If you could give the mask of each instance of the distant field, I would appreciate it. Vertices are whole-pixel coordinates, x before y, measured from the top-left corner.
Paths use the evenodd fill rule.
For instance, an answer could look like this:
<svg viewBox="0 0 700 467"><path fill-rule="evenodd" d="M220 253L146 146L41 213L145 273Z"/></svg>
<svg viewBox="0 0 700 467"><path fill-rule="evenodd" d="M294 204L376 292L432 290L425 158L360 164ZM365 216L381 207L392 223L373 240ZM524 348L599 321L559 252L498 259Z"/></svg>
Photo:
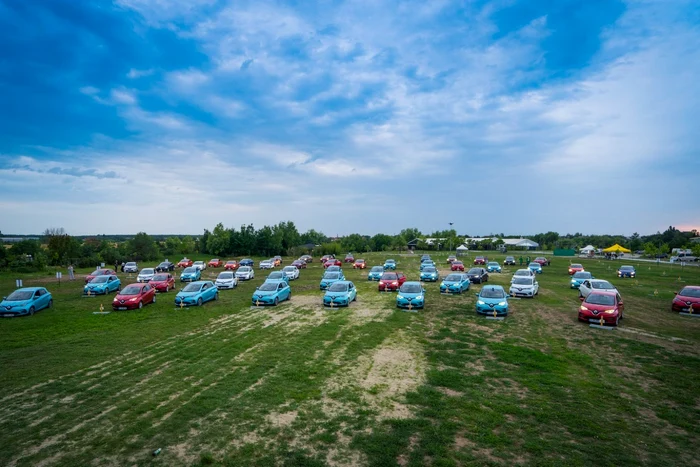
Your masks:
<svg viewBox="0 0 700 467"><path fill-rule="evenodd" d="M250 295L268 273L256 269L256 278L232 291L222 291L218 302L183 310L173 307L174 292L159 295L157 303L140 311L93 315L102 302L109 310L112 298L81 298L83 281L56 283L53 270L41 275L22 275L25 285L45 285L54 295L55 307L30 317L0 320L0 465L332 465L700 465L700 318L685 318L669 311L673 293L686 284L700 285L700 268L638 263L638 280L616 279L615 268L624 262L573 258L599 278L610 279L625 297L626 317L616 331L595 330L576 320L578 292L569 288L568 258L555 258L540 277L540 296L531 300L511 300L511 313L505 322L488 321L474 314L476 285L466 295L441 296L437 284L427 283L427 309L412 314L395 309L395 294L377 292L376 283L366 281L366 272L344 267L346 276L359 286L358 301L346 309L323 309L318 284L323 271L316 261L292 284L293 298L277 307L251 308ZM410 279L418 279L419 255L367 254L370 266L393 256ZM0 295L10 294L16 274L0 274ZM507 285L514 267L492 276L490 283ZM446 275L445 256L432 256ZM216 277L208 268L203 278ZM502 263L505 254L491 257Z"/></svg>

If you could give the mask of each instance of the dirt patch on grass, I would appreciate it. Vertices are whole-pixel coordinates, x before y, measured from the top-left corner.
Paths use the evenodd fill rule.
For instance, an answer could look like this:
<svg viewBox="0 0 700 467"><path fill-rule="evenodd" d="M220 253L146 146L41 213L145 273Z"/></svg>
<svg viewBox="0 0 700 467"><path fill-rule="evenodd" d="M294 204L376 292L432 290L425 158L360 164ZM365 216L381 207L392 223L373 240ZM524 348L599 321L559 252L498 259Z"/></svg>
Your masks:
<svg viewBox="0 0 700 467"><path fill-rule="evenodd" d="M440 392L450 397L460 397L464 394L463 393L458 391L443 387L437 387L436 389Z"/></svg>
<svg viewBox="0 0 700 467"><path fill-rule="evenodd" d="M288 427L293 424L297 418L298 414L297 410L284 413L279 413L273 412L269 414L265 417L266 421L272 425L281 428Z"/></svg>

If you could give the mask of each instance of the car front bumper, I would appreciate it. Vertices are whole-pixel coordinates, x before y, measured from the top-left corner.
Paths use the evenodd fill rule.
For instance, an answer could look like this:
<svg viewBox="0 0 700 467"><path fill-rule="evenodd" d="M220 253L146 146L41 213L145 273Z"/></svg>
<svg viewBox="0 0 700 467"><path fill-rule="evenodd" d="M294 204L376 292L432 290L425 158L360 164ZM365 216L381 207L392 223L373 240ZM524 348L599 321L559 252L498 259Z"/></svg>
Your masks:
<svg viewBox="0 0 700 467"><path fill-rule="evenodd" d="M419 300L415 299L410 300L406 298L401 299L397 298L396 306L400 308L423 308L425 303L423 298Z"/></svg>
<svg viewBox="0 0 700 467"><path fill-rule="evenodd" d="M218 289L234 289L236 286L235 282L231 282L221 283L218 282L214 284L217 288Z"/></svg>
<svg viewBox="0 0 700 467"><path fill-rule="evenodd" d="M457 294L461 292L461 288L458 286L447 286L445 287L441 286L440 289L440 293L455 294Z"/></svg>
<svg viewBox="0 0 700 467"><path fill-rule="evenodd" d="M325 297L324 295L323 302L324 306L348 306L349 302L348 298L344 297L333 297L332 299L329 297Z"/></svg>
<svg viewBox="0 0 700 467"><path fill-rule="evenodd" d="M435 282L439 279L438 278L437 276L432 277L430 276L420 276L420 280L426 282Z"/></svg>
<svg viewBox="0 0 700 467"><path fill-rule="evenodd" d="M101 288L99 289L89 289L90 295L100 295L107 294L108 292L106 288ZM83 295L88 295L88 290L84 290L83 293Z"/></svg>
<svg viewBox="0 0 700 467"><path fill-rule="evenodd" d="M398 285L390 284L381 284L381 282L378 286L378 290L381 291L397 291L399 287Z"/></svg>
<svg viewBox="0 0 700 467"><path fill-rule="evenodd" d="M0 309L0 317L14 317L23 316L28 314L28 308L24 309L16 308L11 309L13 310L6 310L5 308L1 308L3 309Z"/></svg>
<svg viewBox="0 0 700 467"><path fill-rule="evenodd" d="M261 306L270 305L274 304L274 297L266 296L262 297L253 297L251 301L252 305L255 306Z"/></svg>
<svg viewBox="0 0 700 467"><path fill-rule="evenodd" d="M591 324L601 324L601 317L603 320L603 325L615 325L618 317L618 313L609 313L599 312L597 315L590 311L583 311L579 310L578 316L578 320L583 322L587 322Z"/></svg>
<svg viewBox="0 0 700 467"><path fill-rule="evenodd" d="M482 315L493 316L495 311L497 316L506 316L508 313L508 306L502 306L496 305L492 306L486 305L480 305L476 304L476 312Z"/></svg>
<svg viewBox="0 0 700 467"><path fill-rule="evenodd" d="M510 289L509 291L510 295L517 297L533 297L534 295L534 289L525 289L521 290L515 289Z"/></svg>

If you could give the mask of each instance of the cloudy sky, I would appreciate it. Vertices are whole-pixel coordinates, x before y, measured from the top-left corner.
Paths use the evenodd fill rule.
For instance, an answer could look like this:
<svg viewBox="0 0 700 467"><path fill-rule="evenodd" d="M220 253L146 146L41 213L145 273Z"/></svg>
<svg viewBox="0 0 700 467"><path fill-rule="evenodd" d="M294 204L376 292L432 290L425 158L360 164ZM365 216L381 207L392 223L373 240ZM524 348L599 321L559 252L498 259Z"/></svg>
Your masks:
<svg viewBox="0 0 700 467"><path fill-rule="evenodd" d="M396 232L408 226L430 231L447 228L450 221L462 234L525 234L546 231L598 233L653 233L672 225L682 228L700 227L700 8L696 0L586 0L340 1L116 0L112 3L71 0L0 1L0 232L37 233L53 225L74 234L123 233L198 233L222 221L226 227L252 223L257 227L292 219L301 231L313 228L329 234Z"/></svg>

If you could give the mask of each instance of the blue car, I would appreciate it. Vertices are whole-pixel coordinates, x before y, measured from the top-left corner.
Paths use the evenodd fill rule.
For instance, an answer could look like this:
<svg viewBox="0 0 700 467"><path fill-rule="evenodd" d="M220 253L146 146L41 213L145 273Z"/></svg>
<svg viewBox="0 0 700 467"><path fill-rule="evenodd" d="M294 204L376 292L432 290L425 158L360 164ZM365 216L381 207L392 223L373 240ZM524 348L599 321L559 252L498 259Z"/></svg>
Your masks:
<svg viewBox="0 0 700 467"><path fill-rule="evenodd" d="M617 274L619 278L624 278L626 277L631 278L635 278L636 276L636 271L634 267L635 266L622 266L618 269Z"/></svg>
<svg viewBox="0 0 700 467"><path fill-rule="evenodd" d="M396 301L397 308L405 308L409 310L418 309L423 309L425 305L425 290L420 282L410 281L406 281L399 289Z"/></svg>
<svg viewBox="0 0 700 467"><path fill-rule="evenodd" d="M431 267L427 267L421 270L420 275L420 280L428 282L435 282L439 280L439 273L436 267L432 266Z"/></svg>
<svg viewBox="0 0 700 467"><path fill-rule="evenodd" d="M479 314L495 316L507 316L508 312L508 295L503 287L498 285L489 285L483 287L481 291L477 295L476 312Z"/></svg>
<svg viewBox="0 0 700 467"><path fill-rule="evenodd" d="M337 306L349 306L350 301L355 301L357 297L357 290L353 282L341 280L343 281L336 281L329 286L324 294L323 301L324 306L328 306L332 307Z"/></svg>
<svg viewBox="0 0 700 467"><path fill-rule="evenodd" d="M31 287L18 289L13 292L8 296L3 298L2 302L0 302L0 316L5 317L10 317L26 315L33 315L35 312L45 308L51 308L53 305L52 295L44 287Z"/></svg>
<svg viewBox="0 0 700 467"><path fill-rule="evenodd" d="M278 281L282 280L288 283L289 283L289 277L284 272L280 271L274 271L269 274L265 280L265 282L270 281Z"/></svg>
<svg viewBox="0 0 700 467"><path fill-rule="evenodd" d="M421 262L420 267L420 268L421 273L425 268L432 267L436 267L436 266L433 260L429 260Z"/></svg>
<svg viewBox="0 0 700 467"><path fill-rule="evenodd" d="M239 262L239 266L248 266L253 267L254 265L254 261L251 259L245 258L247 259L243 259Z"/></svg>
<svg viewBox="0 0 700 467"><path fill-rule="evenodd" d="M340 271L336 272L325 272L320 282L320 290L326 290L332 283L345 280L344 274Z"/></svg>
<svg viewBox="0 0 700 467"><path fill-rule="evenodd" d="M387 259L384 264L383 266L385 271L388 270L396 270L396 261L392 259Z"/></svg>
<svg viewBox="0 0 700 467"><path fill-rule="evenodd" d="M488 270L486 271L490 273L497 272L499 273L503 270L498 262L488 262L486 269Z"/></svg>
<svg viewBox="0 0 700 467"><path fill-rule="evenodd" d="M121 290L121 283L119 278L115 275L101 275L93 278L89 283L84 286L83 295L89 295L108 294L112 292Z"/></svg>
<svg viewBox="0 0 700 467"><path fill-rule="evenodd" d="M463 273L452 273L445 277L440 285L440 293L456 293L460 294L464 291L469 290L470 286L470 281L468 275Z"/></svg>
<svg viewBox="0 0 700 467"><path fill-rule="evenodd" d="M423 254L421 257L421 262L428 260L432 260L431 259L430 255L426 254Z"/></svg>
<svg viewBox="0 0 700 467"><path fill-rule="evenodd" d="M252 296L252 304L255 306L272 305L276 306L280 301L289 300L291 297L291 289L289 285L286 281L280 280L282 281L266 281L259 287L255 291Z"/></svg>
<svg viewBox="0 0 700 467"><path fill-rule="evenodd" d="M216 300L219 298L218 289L212 281L196 281L188 284L175 296L175 305L180 306L182 302L186 306L200 306L207 301Z"/></svg>
<svg viewBox="0 0 700 467"><path fill-rule="evenodd" d="M371 281L379 281L381 277L384 272L384 267L382 266L376 266L372 267L368 274L367 279Z"/></svg>
<svg viewBox="0 0 700 467"><path fill-rule="evenodd" d="M183 270L180 276L180 282L190 282L199 281L201 278L201 270L196 267L188 267Z"/></svg>
<svg viewBox="0 0 700 467"><path fill-rule="evenodd" d="M595 279L590 272L580 271L573 274L570 281L570 287L578 289L582 283L586 280L591 279Z"/></svg>
<svg viewBox="0 0 700 467"><path fill-rule="evenodd" d="M537 274L541 274L543 271L542 266L540 263L532 262L528 264L528 267L529 269Z"/></svg>

